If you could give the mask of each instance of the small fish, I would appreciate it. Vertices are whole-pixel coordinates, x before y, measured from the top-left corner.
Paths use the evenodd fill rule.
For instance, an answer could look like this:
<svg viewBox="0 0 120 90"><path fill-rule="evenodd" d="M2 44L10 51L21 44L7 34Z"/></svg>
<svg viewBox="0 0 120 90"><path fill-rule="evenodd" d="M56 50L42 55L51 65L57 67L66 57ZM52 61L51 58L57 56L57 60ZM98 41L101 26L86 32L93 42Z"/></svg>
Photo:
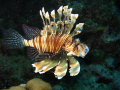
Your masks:
<svg viewBox="0 0 120 90"><path fill-rule="evenodd" d="M59 18L58 20L56 19L55 14L55 10L52 10L50 15L47 11L46 13L44 7L40 11L40 15L42 19L44 25L43 30L40 30L36 27L30 27L24 24L23 25L23 29L25 33L26 37L26 39L21 36L17 31L13 30L8 31L9 34L7 36L9 37L4 39L5 41L4 45L8 48L12 49L15 48L27 47L28 57L35 60L37 61L31 65L34 67L35 67L35 73L38 73L42 74L54 68L54 74L57 79L59 79L63 78L66 74L68 67L69 69L70 76L76 76L80 71L80 63L72 56L76 56L84 58L87 53L88 53L89 49L87 45L82 43L81 43L79 39L72 38L78 34L80 34L83 28L84 23L80 23L76 25L75 29L71 32L72 29L75 23L77 18L78 18L78 14L72 14L72 8L68 8L68 6L60 6L58 10L57 10ZM51 19L50 17L51 15Z"/></svg>

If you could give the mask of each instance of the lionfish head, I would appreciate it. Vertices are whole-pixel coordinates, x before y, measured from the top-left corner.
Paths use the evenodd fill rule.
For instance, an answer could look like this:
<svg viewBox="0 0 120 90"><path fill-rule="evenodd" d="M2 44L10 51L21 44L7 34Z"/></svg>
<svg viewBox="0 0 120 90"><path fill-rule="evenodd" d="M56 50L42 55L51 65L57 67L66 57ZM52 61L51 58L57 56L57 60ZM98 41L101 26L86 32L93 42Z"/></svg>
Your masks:
<svg viewBox="0 0 120 90"><path fill-rule="evenodd" d="M84 58L89 51L89 49L87 45L82 43L81 44L79 39L75 39L72 46L73 49L69 52L66 54L69 56L76 56Z"/></svg>

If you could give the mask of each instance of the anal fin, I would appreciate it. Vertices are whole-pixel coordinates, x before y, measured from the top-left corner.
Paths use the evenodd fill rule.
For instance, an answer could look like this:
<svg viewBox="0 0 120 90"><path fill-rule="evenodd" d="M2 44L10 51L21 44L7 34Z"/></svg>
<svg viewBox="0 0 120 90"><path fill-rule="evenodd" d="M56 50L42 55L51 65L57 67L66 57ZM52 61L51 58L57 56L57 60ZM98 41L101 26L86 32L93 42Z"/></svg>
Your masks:
<svg viewBox="0 0 120 90"><path fill-rule="evenodd" d="M36 59L37 56L38 58L39 52L33 47L27 47L27 53L29 58L32 59Z"/></svg>
<svg viewBox="0 0 120 90"><path fill-rule="evenodd" d="M39 61L49 58L53 57L53 53L46 53L48 52L42 53L38 52L36 48L32 47L27 47L27 51L28 57L31 59L35 59L33 60Z"/></svg>

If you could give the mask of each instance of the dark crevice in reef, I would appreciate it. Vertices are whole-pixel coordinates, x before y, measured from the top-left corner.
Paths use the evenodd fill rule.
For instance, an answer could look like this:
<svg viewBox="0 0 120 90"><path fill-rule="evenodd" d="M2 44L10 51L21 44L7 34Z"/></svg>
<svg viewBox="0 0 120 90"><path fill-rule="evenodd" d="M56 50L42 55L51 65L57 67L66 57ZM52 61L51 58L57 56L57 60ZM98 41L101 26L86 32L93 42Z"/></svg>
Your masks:
<svg viewBox="0 0 120 90"><path fill-rule="evenodd" d="M99 78L96 82L97 83L101 83L108 84L113 82L113 80L108 78L103 77Z"/></svg>

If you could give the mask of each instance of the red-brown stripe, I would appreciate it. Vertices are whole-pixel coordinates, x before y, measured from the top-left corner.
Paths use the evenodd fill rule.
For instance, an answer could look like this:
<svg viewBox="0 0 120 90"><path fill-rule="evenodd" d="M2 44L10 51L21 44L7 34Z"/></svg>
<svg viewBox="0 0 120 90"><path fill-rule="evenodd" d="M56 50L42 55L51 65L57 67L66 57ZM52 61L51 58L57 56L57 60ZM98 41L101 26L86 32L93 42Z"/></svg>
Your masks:
<svg viewBox="0 0 120 90"><path fill-rule="evenodd" d="M39 38L39 46L40 50L38 51L42 52L41 41L41 36L37 37Z"/></svg>
<svg viewBox="0 0 120 90"><path fill-rule="evenodd" d="M32 39L33 47L36 48L36 46L34 41L36 40L34 39L36 38Z"/></svg>

